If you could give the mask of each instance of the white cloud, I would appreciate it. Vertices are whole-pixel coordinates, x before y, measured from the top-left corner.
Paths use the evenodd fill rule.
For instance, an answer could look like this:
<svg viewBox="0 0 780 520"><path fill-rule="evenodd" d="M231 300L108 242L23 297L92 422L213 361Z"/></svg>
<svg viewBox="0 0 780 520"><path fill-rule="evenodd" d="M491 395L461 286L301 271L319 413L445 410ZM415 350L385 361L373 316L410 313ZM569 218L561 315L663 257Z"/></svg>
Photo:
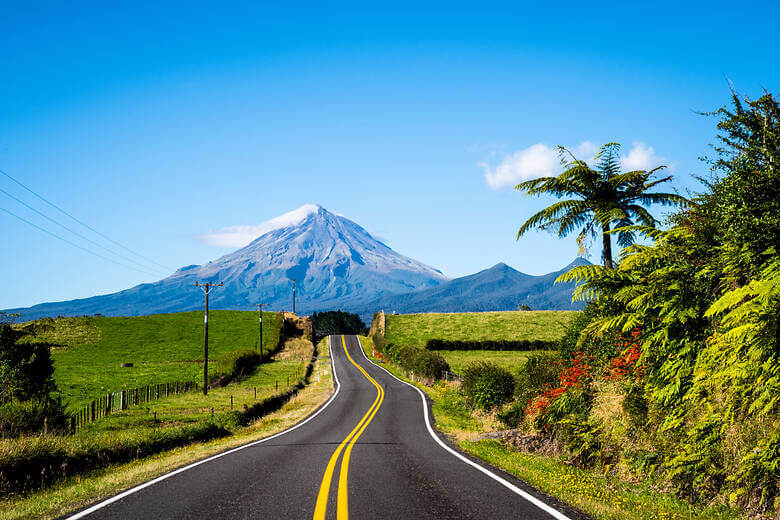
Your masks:
<svg viewBox="0 0 780 520"><path fill-rule="evenodd" d="M240 248L245 246L260 236L269 232L298 224L308 216L320 209L320 205L307 204L297 209L256 225L233 226L197 235L197 239L209 245L220 247Z"/></svg>
<svg viewBox="0 0 780 520"><path fill-rule="evenodd" d="M541 177L558 175L562 171L559 154L556 150L542 143L537 143L526 148L504 156L503 160L494 168L487 162L480 162L476 164L483 168L486 181L490 188L496 190L516 185L521 182ZM627 171L640 170L647 170L665 163L665 159L656 155L654 149L639 141L634 141L632 147L627 154L621 155L621 166ZM577 146L568 148L576 158L593 165L598 149L596 145L589 141L584 141Z"/></svg>
<svg viewBox="0 0 780 520"><path fill-rule="evenodd" d="M499 189L509 186L513 186L523 181L546 176L553 176L559 174L561 170L559 154L556 150L542 143L537 143L510 155L506 155L499 165L493 168L486 162L481 162L477 164L484 169L486 182L493 189ZM575 156L588 162L591 161L597 150L596 146L589 141L585 141L571 150Z"/></svg>
<svg viewBox="0 0 780 520"><path fill-rule="evenodd" d="M556 152L543 144L538 143L505 157L499 165L493 169L487 162L477 163L485 170L485 178L489 186L493 189L498 189L516 184L523 181L544 176L554 175L559 163Z"/></svg>
<svg viewBox="0 0 780 520"><path fill-rule="evenodd" d="M665 163L665 159L656 155L653 147L648 146L640 141L634 141L631 149L627 155L621 156L621 165L626 171L645 170L649 170Z"/></svg>

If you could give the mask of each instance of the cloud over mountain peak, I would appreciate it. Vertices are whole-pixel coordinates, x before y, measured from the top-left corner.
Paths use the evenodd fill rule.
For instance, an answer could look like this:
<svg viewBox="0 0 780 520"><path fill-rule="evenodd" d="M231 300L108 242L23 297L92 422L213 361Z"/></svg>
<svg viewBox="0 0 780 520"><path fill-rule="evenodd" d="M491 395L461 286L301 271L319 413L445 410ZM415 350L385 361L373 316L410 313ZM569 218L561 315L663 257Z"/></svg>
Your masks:
<svg viewBox="0 0 780 520"><path fill-rule="evenodd" d="M197 239L209 245L226 248L239 248L245 246L266 233L287 227L297 225L307 217L325 208L317 204L304 204L303 206L256 225L240 225L227 227L197 235Z"/></svg>

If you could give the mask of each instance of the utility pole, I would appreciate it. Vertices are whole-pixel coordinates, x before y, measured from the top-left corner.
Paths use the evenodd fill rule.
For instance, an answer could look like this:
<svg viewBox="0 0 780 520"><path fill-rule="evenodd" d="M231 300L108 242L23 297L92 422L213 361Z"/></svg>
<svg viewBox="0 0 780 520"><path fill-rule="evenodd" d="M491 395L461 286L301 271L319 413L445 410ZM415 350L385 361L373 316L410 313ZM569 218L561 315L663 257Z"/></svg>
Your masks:
<svg viewBox="0 0 780 520"><path fill-rule="evenodd" d="M293 307L292 311L294 315L296 312L295 306L296 292L296 279L292 279L293 283Z"/></svg>
<svg viewBox="0 0 780 520"><path fill-rule="evenodd" d="M203 283L196 282L195 285L201 289L205 296L204 334L204 361L203 384L203 394L208 395L208 321L209 299L209 292L215 287L220 287L224 285L221 282L217 284L209 282Z"/></svg>
<svg viewBox="0 0 780 520"><path fill-rule="evenodd" d="M268 304L260 303L255 305L258 309L259 313L260 333L260 343L259 351L261 359L263 355L263 326L262 307Z"/></svg>

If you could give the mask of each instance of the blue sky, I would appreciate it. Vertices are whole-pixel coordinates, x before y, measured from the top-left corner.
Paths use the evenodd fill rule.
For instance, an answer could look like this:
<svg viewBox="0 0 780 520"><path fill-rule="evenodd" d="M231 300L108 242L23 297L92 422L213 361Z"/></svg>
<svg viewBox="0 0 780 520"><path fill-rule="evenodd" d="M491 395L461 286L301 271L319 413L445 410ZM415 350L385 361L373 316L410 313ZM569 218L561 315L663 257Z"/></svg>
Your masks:
<svg viewBox="0 0 780 520"><path fill-rule="evenodd" d="M249 3L231 3L228 8L190 2L163 7L135 2L108 8L106 3L5 3L0 21L0 168L114 240L168 268L206 262L231 250L204 242L199 236L232 226L255 225L310 202L353 219L400 252L459 277L503 261L533 275L560 268L576 256L574 237L564 240L539 232L514 241L518 225L550 200L526 198L510 190L513 182L544 172L552 145L562 144L584 152L609 140L624 143L627 164L669 164L681 191L698 188L692 175L707 175L707 167L699 161L715 138L714 121L695 112L713 110L729 102L728 77L742 93L753 96L780 87L780 40L770 28L780 15L777 2L756 2L742 10L718 2L619 4L474 4L470 6L400 4L372 11L360 6L279 8ZM87 254L0 212L3 239L1 308L95 295L162 278L162 274L136 271ZM2 175L0 188L104 245L116 247L55 212ZM90 249L99 250L0 193L0 206Z"/></svg>

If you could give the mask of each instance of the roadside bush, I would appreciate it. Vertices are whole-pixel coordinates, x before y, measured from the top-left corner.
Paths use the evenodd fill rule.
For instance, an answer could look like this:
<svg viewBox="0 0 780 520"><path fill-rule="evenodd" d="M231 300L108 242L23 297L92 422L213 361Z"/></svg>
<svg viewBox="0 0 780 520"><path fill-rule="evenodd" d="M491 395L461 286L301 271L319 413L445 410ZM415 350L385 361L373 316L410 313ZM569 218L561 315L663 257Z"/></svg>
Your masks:
<svg viewBox="0 0 780 520"><path fill-rule="evenodd" d="M588 468L594 466L600 459L602 455L602 443L599 437L600 431L600 427L593 425L586 421L580 421L575 419L563 420L561 424L567 431L567 447L573 458L572 462L579 467Z"/></svg>
<svg viewBox="0 0 780 520"><path fill-rule="evenodd" d="M4 314L0 313L0 403L8 402L13 400L46 399L57 389L53 378L54 368L50 353L50 345L43 343L26 343L19 340L30 334L24 331L14 330Z"/></svg>
<svg viewBox="0 0 780 520"><path fill-rule="evenodd" d="M262 361L262 357L257 351L251 350L237 350L228 352L217 358L216 365L210 377L212 386L223 386L233 381L239 380L246 374L256 367Z"/></svg>
<svg viewBox="0 0 780 520"><path fill-rule="evenodd" d="M438 350L488 350L493 351L497 350L512 351L551 350L557 349L558 345L556 341L534 340L519 340L515 341L503 340L474 340L470 341L435 339L429 339L426 344L426 349L435 351Z"/></svg>
<svg viewBox="0 0 780 520"><path fill-rule="evenodd" d="M381 353L386 354L386 350L387 342L385 336L377 332L372 335L371 337L374 347L377 351Z"/></svg>
<svg viewBox="0 0 780 520"><path fill-rule="evenodd" d="M558 383L562 369L560 353L555 352L539 353L531 355L526 362L519 369L517 375L516 395L519 401L525 402L526 404L542 390Z"/></svg>
<svg viewBox="0 0 780 520"><path fill-rule="evenodd" d="M523 421L527 407L543 390L554 387L558 382L562 368L561 357L558 352L542 352L531 355L526 362L518 369L515 387L515 394L516 398L511 407L499 414L498 418L508 427L517 428Z"/></svg>
<svg viewBox="0 0 780 520"><path fill-rule="evenodd" d="M487 411L511 401L515 388L515 380L511 373L495 364L487 362L478 362L471 364L465 369L462 382L462 388L467 397L478 407Z"/></svg>
<svg viewBox="0 0 780 520"><path fill-rule="evenodd" d="M589 302L583 311L577 314L575 318L566 327L564 336L558 343L558 349L563 359L572 359L579 352L584 352L602 361L613 358L619 353L616 349L616 339L618 335L614 333L596 337L582 334L585 328L604 313L606 309L599 309L597 302Z"/></svg>
<svg viewBox="0 0 780 520"><path fill-rule="evenodd" d="M780 468L777 463L780 459L780 434L774 434L771 438L765 439L742 459L738 472L728 478L738 490L738 500L751 509L762 511L767 511L774 506L774 500L780 493Z"/></svg>
<svg viewBox="0 0 780 520"><path fill-rule="evenodd" d="M45 422L49 432L65 428L67 417L60 401L52 399L42 400L13 401L0 405L0 437L8 438L43 431Z"/></svg>
<svg viewBox="0 0 780 520"><path fill-rule="evenodd" d="M504 425L510 428L518 428L522 422L525 416L525 409L527 404L516 399L509 408L499 413L497 417Z"/></svg>
<svg viewBox="0 0 780 520"><path fill-rule="evenodd" d="M445 371L449 371L450 367L446 360L439 354L422 348L409 346L396 346L388 343L385 347L385 352L389 359L403 367L405 369L414 372L416 376L432 379L441 379Z"/></svg>

